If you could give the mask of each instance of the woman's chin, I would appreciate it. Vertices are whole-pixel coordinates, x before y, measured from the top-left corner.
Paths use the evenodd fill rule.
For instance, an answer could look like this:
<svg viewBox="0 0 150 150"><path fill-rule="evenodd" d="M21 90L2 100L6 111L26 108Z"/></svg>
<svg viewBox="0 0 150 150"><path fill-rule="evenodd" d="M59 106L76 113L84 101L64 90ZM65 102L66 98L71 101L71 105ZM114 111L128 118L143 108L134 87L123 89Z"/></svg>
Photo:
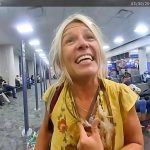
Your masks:
<svg viewBox="0 0 150 150"><path fill-rule="evenodd" d="M96 75L98 73L98 69L95 67L91 67L87 69L81 71L81 74L86 75L84 76L91 75Z"/></svg>
<svg viewBox="0 0 150 150"><path fill-rule="evenodd" d="M88 70L83 72L78 73L77 77L78 75L78 78L92 78L96 76L97 75L97 71L92 71Z"/></svg>

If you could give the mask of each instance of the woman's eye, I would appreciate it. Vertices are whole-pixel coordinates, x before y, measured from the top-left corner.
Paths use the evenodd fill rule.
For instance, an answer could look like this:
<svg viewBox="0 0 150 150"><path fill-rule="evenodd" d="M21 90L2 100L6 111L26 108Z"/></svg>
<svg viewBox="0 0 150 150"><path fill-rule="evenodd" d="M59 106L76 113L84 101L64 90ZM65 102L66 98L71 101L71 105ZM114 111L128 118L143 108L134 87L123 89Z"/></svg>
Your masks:
<svg viewBox="0 0 150 150"><path fill-rule="evenodd" d="M86 38L90 40L94 40L95 39L94 35L87 35Z"/></svg>
<svg viewBox="0 0 150 150"><path fill-rule="evenodd" d="M67 44L71 44L70 43L74 42L75 39L71 37L65 40L66 45Z"/></svg>
<svg viewBox="0 0 150 150"><path fill-rule="evenodd" d="M69 39L65 42L69 43L73 41L73 39Z"/></svg>

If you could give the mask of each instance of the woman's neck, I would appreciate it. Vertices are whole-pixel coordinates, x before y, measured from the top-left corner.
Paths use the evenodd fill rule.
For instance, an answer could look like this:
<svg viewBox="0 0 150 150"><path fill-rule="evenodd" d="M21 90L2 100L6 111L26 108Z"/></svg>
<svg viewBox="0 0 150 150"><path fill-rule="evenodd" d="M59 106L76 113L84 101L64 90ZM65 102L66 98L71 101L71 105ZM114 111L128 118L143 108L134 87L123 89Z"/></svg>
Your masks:
<svg viewBox="0 0 150 150"><path fill-rule="evenodd" d="M93 98L95 94L99 84L97 76L95 79L92 79L85 82L81 81L73 81L73 85L71 86L71 90L73 95L75 99L79 99L81 101L86 101L84 100L89 101L91 101Z"/></svg>
<svg viewBox="0 0 150 150"><path fill-rule="evenodd" d="M77 110L80 117L84 119L86 119L89 109L97 91L99 84L98 78L96 76L96 78L92 80L92 79L85 81L87 82L80 81L76 82L74 80L72 86L71 84L71 88L72 96L73 96L76 107Z"/></svg>

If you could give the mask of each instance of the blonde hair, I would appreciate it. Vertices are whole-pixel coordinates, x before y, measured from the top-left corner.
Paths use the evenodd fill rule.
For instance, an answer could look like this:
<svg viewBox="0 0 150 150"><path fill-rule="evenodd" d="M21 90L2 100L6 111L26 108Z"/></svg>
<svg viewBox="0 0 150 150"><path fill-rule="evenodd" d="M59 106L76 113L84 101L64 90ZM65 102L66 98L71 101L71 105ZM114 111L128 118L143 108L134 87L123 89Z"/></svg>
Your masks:
<svg viewBox="0 0 150 150"><path fill-rule="evenodd" d="M107 73L106 60L106 58L103 50L103 46L102 35L99 28L90 17L80 14L73 14L66 19L58 26L56 34L52 42L51 48L50 51L50 57L54 59L52 61L54 69L56 75L60 76L59 81L61 83L65 81L63 80L66 80L71 83L72 83L72 80L64 64L62 57L62 51L61 47L62 37L64 30L66 27L68 25L73 22L77 22L78 21L83 23L84 24L92 31L98 42L100 50L99 51L99 67L98 76L101 78L105 78Z"/></svg>

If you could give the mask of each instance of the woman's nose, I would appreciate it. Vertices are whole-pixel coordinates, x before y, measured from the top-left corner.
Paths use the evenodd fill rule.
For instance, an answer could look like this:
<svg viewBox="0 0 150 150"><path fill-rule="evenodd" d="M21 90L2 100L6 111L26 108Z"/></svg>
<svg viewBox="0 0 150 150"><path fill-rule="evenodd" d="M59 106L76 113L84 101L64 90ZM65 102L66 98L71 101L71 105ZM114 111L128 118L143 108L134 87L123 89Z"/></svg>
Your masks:
<svg viewBox="0 0 150 150"><path fill-rule="evenodd" d="M89 48L89 44L88 41L85 40L84 37L80 37L78 40L77 44L77 48L81 50L83 50Z"/></svg>

